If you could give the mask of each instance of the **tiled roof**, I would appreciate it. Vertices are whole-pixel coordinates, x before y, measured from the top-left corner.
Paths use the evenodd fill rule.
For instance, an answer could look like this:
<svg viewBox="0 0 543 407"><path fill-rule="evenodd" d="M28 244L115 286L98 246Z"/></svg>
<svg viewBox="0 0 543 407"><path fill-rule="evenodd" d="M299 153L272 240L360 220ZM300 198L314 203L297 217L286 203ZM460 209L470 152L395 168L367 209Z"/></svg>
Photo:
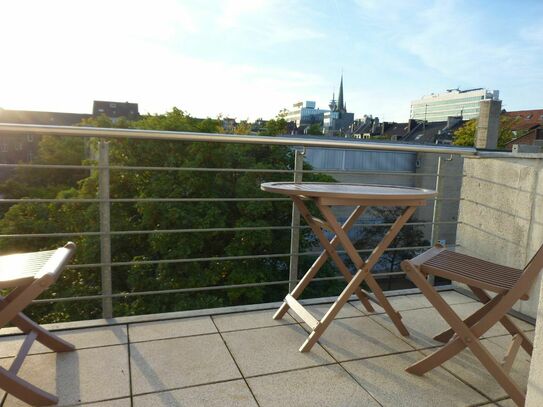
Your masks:
<svg viewBox="0 0 543 407"><path fill-rule="evenodd" d="M537 127L539 125L543 125L543 109L538 109L534 110L527 110L504 112L503 114L512 118L516 118L517 120L513 127L514 130L526 130Z"/></svg>

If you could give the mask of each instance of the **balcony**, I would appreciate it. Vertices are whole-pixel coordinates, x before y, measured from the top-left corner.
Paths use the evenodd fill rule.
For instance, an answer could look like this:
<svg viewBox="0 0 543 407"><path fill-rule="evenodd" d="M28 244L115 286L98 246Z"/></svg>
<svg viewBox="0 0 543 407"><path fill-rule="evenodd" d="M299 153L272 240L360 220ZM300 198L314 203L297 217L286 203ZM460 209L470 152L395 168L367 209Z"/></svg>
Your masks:
<svg viewBox="0 0 543 407"><path fill-rule="evenodd" d="M280 323L271 319L278 303L304 272L307 261L318 256L319 246L306 242L307 228L283 198L259 195L257 177L252 190L243 190L241 196L169 196L167 187L154 196L116 196L109 175L116 173L192 172L196 178L213 172L275 175L298 180L321 172L342 181L421 186L438 189L438 198L418 211L408 226L420 230L424 244L393 246L387 253L412 253L422 251L438 240L457 250L481 256L520 269L542 240L541 215L536 209L542 202L541 170L520 161L542 157L522 157L492 153L479 154L477 159L463 159L476 152L472 149L349 141L218 135L111 129L98 129L0 124L0 136L24 134L97 138L96 160L79 165L64 163L0 163L2 170L22 168L37 171L78 171L96 176L96 195L76 196L66 193L52 197L0 197L2 206L21 204L30 206L72 204L81 212L94 204L95 228L80 230L76 219L72 219L71 229L34 229L27 222L18 230L0 231L0 242L20 241L22 247L59 244L71 238L89 251L64 272L76 288L52 293L36 301L31 311L46 321L52 315L62 321L48 326L76 345L76 353L54 354L36 344L22 367L22 376L48 391L59 395L61 405L129 406L207 406L404 405L515 405L469 351L420 378L404 372L405 368L440 344L430 339L447 326L398 268L395 255L388 268L381 267L375 275L410 331L410 338L400 336L382 310L368 316L357 301L349 302L310 353L297 352L308 331L295 314L289 313ZM181 168L138 163L122 166L110 163L107 140L131 138L134 144L147 139L197 143L204 142L281 145L296 149L289 168ZM155 229L132 229L128 218L116 223L125 228L117 230L112 210L120 205L182 205L195 203L280 203L291 224L236 224L214 225L209 223L167 228L158 221ZM282 231L287 244L284 252L247 252L234 252L182 257L161 257L152 252L131 254L131 240L144 236L200 236L207 233L257 234L267 230ZM167 266L193 277L203 268L190 269L189 264L214 263L217 274L225 271L218 264L252 262L246 269L278 267L271 276L261 273L256 280L226 281L190 280L190 286L171 285L146 287L134 278ZM412 170L392 171L350 168L344 164L353 160L352 151L412 153ZM318 280L319 288L302 300L318 318L339 292L327 289L342 278L331 272ZM438 280L434 283L461 317L472 313L477 306L461 287ZM533 339L539 287L534 287L529 303L515 307L518 323ZM0 332L0 364L8 366L22 339L9 327ZM498 359L506 352L509 337L501 327L494 327L483 340ZM531 358L521 350L512 371L516 380L526 389ZM317 164L323 157L340 164L306 169L301 147ZM388 226L386 218L364 220L358 227L374 230ZM240 296L199 297L192 303L190 295L211 292L240 292ZM173 296L184 299L169 308L159 299ZM162 313L148 313L146 303L162 306ZM18 400L6 395L4 406L18 405ZM246 294L260 289L259 301ZM394 155L381 161L399 165ZM77 305L63 309L63 304L82 304L80 313ZM372 251L366 247L357 247L362 254ZM379 157L367 156L369 162L379 161ZM88 281L96 283L91 289L85 286ZM331 159L332 151L344 151Z"/></svg>
<svg viewBox="0 0 543 407"><path fill-rule="evenodd" d="M60 396L60 405L125 406L314 406L346 406L453 405L457 406L488 405L514 406L501 388L472 355L467 352L420 378L403 370L439 344L431 338L446 325L420 294L390 296L393 306L402 312L403 320L411 333L411 338L402 338L379 308L373 316L365 314L359 302L348 303L314 349L308 353L297 352L306 335L304 324L297 321L295 314L289 314L280 322L272 320L274 309L280 304L264 304L238 312L235 308L120 318L112 321L92 321L58 324L54 326L63 338L73 342L78 350L72 353L54 354L36 343L23 366L22 376ZM494 327L483 340L498 358L505 353L510 337L502 327ZM446 299L460 315L467 315L478 307L471 298L452 290L444 293ZM0 340L1 366L8 366L23 339L18 335L5 335ZM529 356L521 350L512 369L514 378L525 388L529 369ZM330 305L313 299L309 309L318 317ZM534 326L521 320L515 320L533 339ZM4 406L22 405L15 398L7 396Z"/></svg>

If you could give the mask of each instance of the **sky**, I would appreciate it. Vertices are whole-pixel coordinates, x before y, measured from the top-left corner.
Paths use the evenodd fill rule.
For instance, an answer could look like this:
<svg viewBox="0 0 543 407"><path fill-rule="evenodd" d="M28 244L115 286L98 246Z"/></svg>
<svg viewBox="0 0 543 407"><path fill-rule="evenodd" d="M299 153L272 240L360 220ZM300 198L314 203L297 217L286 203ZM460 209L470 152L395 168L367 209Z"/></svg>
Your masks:
<svg viewBox="0 0 543 407"><path fill-rule="evenodd" d="M275 117L280 110L302 100L316 100L317 107L326 108L333 92L337 93L342 72L347 109L360 118L365 114L377 116L383 121L406 121L409 117L410 102L424 95L458 87L462 89L481 87L491 90L498 89L505 109L516 110L543 108L543 1L467 0L299 0L76 0L10 0L2 2L0 17L0 108L9 109L91 113L93 100L127 101L139 103L140 113L163 113L175 106L196 117L235 116L238 120Z"/></svg>

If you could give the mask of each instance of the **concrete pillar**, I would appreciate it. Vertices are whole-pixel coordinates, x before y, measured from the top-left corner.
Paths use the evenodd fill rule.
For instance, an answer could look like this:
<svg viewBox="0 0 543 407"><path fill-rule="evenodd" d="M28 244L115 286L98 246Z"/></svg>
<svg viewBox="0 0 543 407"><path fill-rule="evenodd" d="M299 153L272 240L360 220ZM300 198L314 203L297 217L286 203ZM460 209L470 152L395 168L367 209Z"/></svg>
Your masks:
<svg viewBox="0 0 543 407"><path fill-rule="evenodd" d="M501 111L501 100L482 100L480 103L480 109L475 142L475 147L482 149L497 149L499 133L499 119Z"/></svg>

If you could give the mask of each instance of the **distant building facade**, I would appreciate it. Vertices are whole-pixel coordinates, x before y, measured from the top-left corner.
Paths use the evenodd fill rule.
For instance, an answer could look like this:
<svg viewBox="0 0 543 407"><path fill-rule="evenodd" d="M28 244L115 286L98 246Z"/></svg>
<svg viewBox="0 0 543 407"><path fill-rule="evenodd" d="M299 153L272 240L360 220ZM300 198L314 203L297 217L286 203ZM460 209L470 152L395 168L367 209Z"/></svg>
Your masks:
<svg viewBox="0 0 543 407"><path fill-rule="evenodd" d="M411 119L428 121L429 123L434 122L446 121L448 117L460 117L464 120L475 119L479 117L479 104L481 100L499 100L499 90L491 91L481 88L467 90L451 89L443 93L426 95L417 100L411 102L410 115Z"/></svg>
<svg viewBox="0 0 543 407"><path fill-rule="evenodd" d="M0 109L0 123L26 124L43 125L74 126L80 124L83 120L102 115L109 117L112 121L116 121L121 117L125 117L131 120L139 118L138 103L125 103L102 101L93 101L93 114L77 113L53 112L29 111ZM0 163L9 164L14 164L20 162L30 162L36 154L39 142L41 137L28 134L4 134L0 136Z"/></svg>
<svg viewBox="0 0 543 407"><path fill-rule="evenodd" d="M139 117L138 103L121 102L101 101L93 101L93 111L92 115L95 117L102 115L104 115L111 119L114 122L120 118L123 117L130 120L137 120Z"/></svg>
<svg viewBox="0 0 543 407"><path fill-rule="evenodd" d="M294 104L292 110L287 111L284 119L288 122L294 122L296 125L296 127L301 127L310 125L316 123L320 124L323 120L324 115L328 110L316 108L316 102L312 101L308 101L302 102L301 101Z"/></svg>
<svg viewBox="0 0 543 407"><path fill-rule="evenodd" d="M348 133L354 121L354 113L348 113L345 101L344 102L343 85L343 74L341 78L337 103L334 94L329 105L330 111L324 113L323 122L323 126L324 134L336 136Z"/></svg>
<svg viewBox="0 0 543 407"><path fill-rule="evenodd" d="M76 125L83 120L93 116L89 114L28 111L0 109L0 123L24 124L45 125L70 126ZM20 162L30 162L36 154L40 137L30 134L4 134L0 136L0 163L9 164L14 164Z"/></svg>
<svg viewBox="0 0 543 407"><path fill-rule="evenodd" d="M353 138L362 139L369 139L380 134L382 129L381 128L383 123L380 123L378 117L374 117L371 115L365 115L360 119L356 119L351 125L349 131L347 135Z"/></svg>
<svg viewBox="0 0 543 407"><path fill-rule="evenodd" d="M226 118L222 118L222 126L223 128L227 133L232 132L235 130L238 124L235 118L230 118L224 117Z"/></svg>

